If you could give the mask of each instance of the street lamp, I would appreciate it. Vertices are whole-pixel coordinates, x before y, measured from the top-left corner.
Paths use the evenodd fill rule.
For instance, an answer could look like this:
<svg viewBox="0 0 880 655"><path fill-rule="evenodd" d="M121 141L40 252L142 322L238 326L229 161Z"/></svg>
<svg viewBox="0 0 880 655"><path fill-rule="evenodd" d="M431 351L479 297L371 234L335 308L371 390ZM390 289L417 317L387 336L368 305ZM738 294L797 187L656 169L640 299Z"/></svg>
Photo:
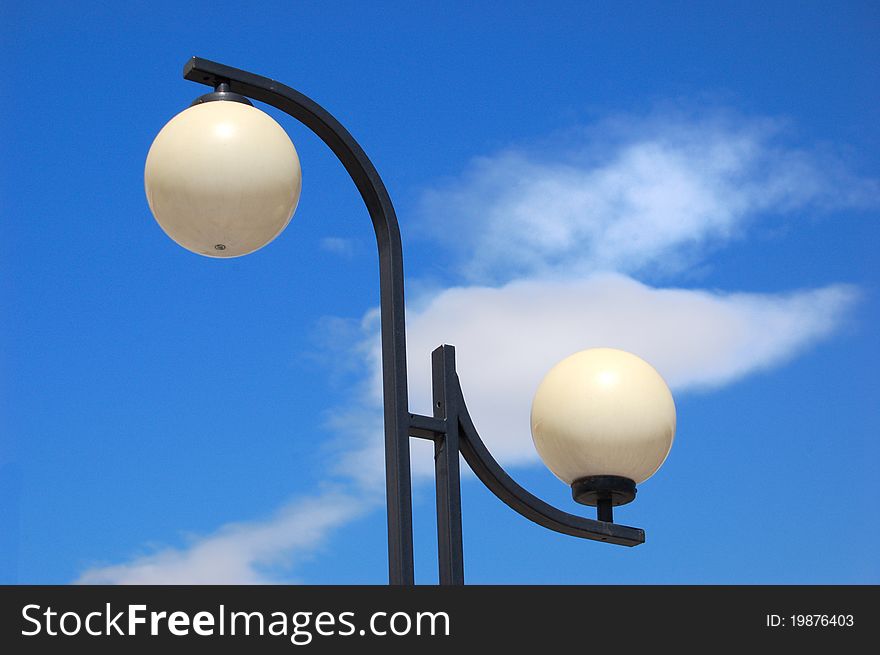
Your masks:
<svg viewBox="0 0 880 655"><path fill-rule="evenodd" d="M499 466L482 441L469 414L456 371L454 346L442 345L432 353L433 417L408 412L403 271L399 228L391 200L378 173L358 143L334 117L308 97L274 80L195 57L184 66L184 78L215 88L172 119L158 134L148 154L145 170L145 188L150 208L163 230L182 247L209 257L235 257L251 253L273 240L291 220L301 189L300 163L290 138L273 119L252 105L254 99L286 112L317 134L341 161L361 194L373 223L379 254L386 488L390 585L414 584L410 455L410 437L434 441L440 584L463 584L459 454L496 497L530 520L559 533L631 547L644 542L644 530L612 523L612 507L634 500L637 485L655 473L669 452L675 431L675 409L669 389L656 371L634 355L606 347L579 352L557 364L540 384L532 404L531 425L535 446L549 468L571 488L575 501L597 507L598 521L553 508L521 487Z"/></svg>
<svg viewBox="0 0 880 655"><path fill-rule="evenodd" d="M571 355L553 367L541 382L534 396L530 421L534 443L543 461L556 476L572 487L573 499L580 503L597 506L598 519L605 521L613 521L612 507L630 502L635 498L636 485L651 477L660 467L670 451L676 426L675 406L670 391L659 373L645 361L628 352L609 348L594 348Z"/></svg>
<svg viewBox="0 0 880 655"><path fill-rule="evenodd" d="M213 257L235 257L248 254L264 246L284 230L295 210L301 190L301 168L295 148L283 128L269 116L243 99L224 102L200 100L173 118L158 134L149 152L145 168L146 189L149 206L161 226L169 236L183 247L200 254ZM229 100L232 94L220 91L206 97Z"/></svg>

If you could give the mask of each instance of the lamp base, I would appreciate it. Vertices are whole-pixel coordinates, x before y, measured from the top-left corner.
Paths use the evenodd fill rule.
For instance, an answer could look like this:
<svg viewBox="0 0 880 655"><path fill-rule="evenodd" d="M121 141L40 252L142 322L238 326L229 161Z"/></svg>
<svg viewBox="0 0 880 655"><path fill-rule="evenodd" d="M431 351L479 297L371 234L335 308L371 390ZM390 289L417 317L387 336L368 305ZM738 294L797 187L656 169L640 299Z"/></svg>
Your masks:
<svg viewBox="0 0 880 655"><path fill-rule="evenodd" d="M589 476L575 480L571 485L573 499L580 504L597 507L598 521L613 522L612 507L626 504L634 500L637 492L635 481L621 476L605 475Z"/></svg>

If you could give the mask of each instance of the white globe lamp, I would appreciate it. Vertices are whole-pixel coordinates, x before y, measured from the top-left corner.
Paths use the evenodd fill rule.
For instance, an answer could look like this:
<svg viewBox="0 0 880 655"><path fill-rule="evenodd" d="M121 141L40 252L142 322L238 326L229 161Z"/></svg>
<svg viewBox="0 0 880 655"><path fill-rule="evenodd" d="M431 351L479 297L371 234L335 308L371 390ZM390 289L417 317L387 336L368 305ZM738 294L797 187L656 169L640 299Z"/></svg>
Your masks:
<svg viewBox="0 0 880 655"><path fill-rule="evenodd" d="M160 226L173 240L190 251L210 257L228 258L249 254L271 242L288 224L297 206L301 189L301 170L298 155L288 135L274 119L255 107L245 98L222 89L201 97L189 108L172 118L157 135L148 153L145 168L145 189L150 209Z"/></svg>
<svg viewBox="0 0 880 655"><path fill-rule="evenodd" d="M581 503L598 507L600 520L612 520L611 507L634 500L637 485L651 477L666 459L673 442L676 426L676 410L670 390L660 374L649 364L631 353L611 348L596 348L575 353L555 365L540 383L533 400L531 412L531 430L536 449L547 466L559 479L571 486L574 499Z"/></svg>

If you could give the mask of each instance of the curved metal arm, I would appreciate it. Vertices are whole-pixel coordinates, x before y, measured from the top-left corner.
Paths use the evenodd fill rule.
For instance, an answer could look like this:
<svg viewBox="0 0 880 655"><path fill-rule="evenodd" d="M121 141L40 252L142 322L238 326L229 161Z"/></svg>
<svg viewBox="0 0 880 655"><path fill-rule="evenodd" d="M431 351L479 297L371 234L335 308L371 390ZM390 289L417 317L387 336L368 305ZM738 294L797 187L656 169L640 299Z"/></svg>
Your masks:
<svg viewBox="0 0 880 655"><path fill-rule="evenodd" d="M298 120L320 137L339 159L357 187L370 214L377 240L379 255L383 387L385 414L385 459L388 518L389 578L391 584L405 585L414 584L409 429L405 343L403 264L399 226L391 200L377 171L359 144L333 116L310 98L276 81L194 56L184 67L183 78L216 88L221 83L228 83L230 91L269 104Z"/></svg>
<svg viewBox="0 0 880 655"><path fill-rule="evenodd" d="M480 480L502 501L521 515L546 528L572 536L628 546L638 545L645 542L644 530L612 523L589 519L564 512L552 506L530 493L512 479L495 460L481 439L468 412L457 374L454 385L458 395L459 445L463 457Z"/></svg>

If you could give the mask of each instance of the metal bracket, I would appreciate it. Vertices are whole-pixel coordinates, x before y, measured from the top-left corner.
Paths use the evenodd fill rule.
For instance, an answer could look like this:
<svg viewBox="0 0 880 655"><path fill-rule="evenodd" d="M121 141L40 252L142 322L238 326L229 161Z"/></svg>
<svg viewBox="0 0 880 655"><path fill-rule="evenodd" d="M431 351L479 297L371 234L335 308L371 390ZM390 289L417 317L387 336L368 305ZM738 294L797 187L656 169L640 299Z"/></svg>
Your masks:
<svg viewBox="0 0 880 655"><path fill-rule="evenodd" d="M477 476L492 493L517 513L548 529L575 537L632 547L645 542L644 530L607 521L589 519L559 510L530 493L512 479L496 461L480 437L469 414L455 367L455 347L443 344L432 353L435 417L410 414L410 436L431 439L435 442L435 471L437 478L438 539L440 548L440 584L463 584L463 554L461 546L461 523L460 478L457 463L453 466L451 453L456 442L460 453Z"/></svg>

